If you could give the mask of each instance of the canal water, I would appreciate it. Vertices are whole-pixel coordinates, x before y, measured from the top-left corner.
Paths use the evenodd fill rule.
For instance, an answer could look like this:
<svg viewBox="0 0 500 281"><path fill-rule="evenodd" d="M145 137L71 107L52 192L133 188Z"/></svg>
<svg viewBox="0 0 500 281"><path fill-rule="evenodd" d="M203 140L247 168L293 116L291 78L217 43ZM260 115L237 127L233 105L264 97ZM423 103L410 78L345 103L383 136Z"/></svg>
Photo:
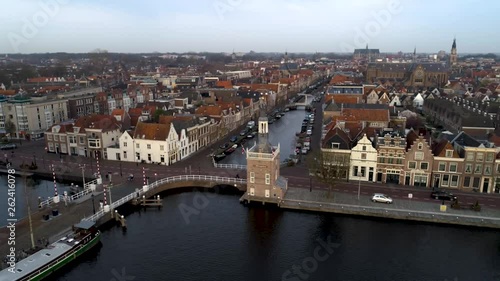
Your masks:
<svg viewBox="0 0 500 281"><path fill-rule="evenodd" d="M274 146L280 145L280 160L283 161L294 153L296 145L296 133L301 131L302 122L306 116L309 113L299 107L299 109L286 112L284 116L280 119L269 125L269 142ZM243 151L239 146L236 151L219 162L222 164L235 164L246 165L246 156L242 153ZM251 148L258 140L258 134L255 138L247 140L243 145L244 149Z"/></svg>
<svg viewBox="0 0 500 281"><path fill-rule="evenodd" d="M286 211L255 206L249 207L239 204L239 195L206 193L194 191L167 195L164 199L164 207L160 210L154 209L130 214L127 218L128 229L125 233L118 225L102 233L102 247L89 253L72 266L63 270L51 279L63 281L114 280L152 281L156 280L195 281L245 280L252 281L269 280L364 281L368 280L409 281L479 281L500 280L500 236L498 231L386 220L369 219L337 215Z"/></svg>
<svg viewBox="0 0 500 281"><path fill-rule="evenodd" d="M15 184L16 186L14 194L15 198L15 218L20 219L27 216L27 210L26 203L28 198L31 205L34 209L35 212L38 204L38 196L46 200L49 196L53 197L55 192L54 187L54 181L39 180L28 178L26 180L26 185L23 177L19 176L15 176ZM8 203L8 197L10 197L7 183L8 183L7 175L0 175L0 187L1 191L0 200L0 228L7 224L9 202L13 202L11 199ZM64 194L64 190L70 194L70 186L65 184L57 183L57 189L59 194Z"/></svg>

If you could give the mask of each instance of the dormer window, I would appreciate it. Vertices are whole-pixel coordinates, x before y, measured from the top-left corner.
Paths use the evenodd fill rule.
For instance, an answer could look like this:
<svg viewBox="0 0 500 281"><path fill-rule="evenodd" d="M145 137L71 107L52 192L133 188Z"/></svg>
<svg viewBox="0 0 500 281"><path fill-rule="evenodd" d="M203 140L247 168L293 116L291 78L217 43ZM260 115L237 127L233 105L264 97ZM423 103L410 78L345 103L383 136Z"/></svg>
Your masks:
<svg viewBox="0 0 500 281"><path fill-rule="evenodd" d="M340 149L340 143L332 143L331 146L332 144L332 149Z"/></svg>
<svg viewBox="0 0 500 281"><path fill-rule="evenodd" d="M446 150L446 157L449 158L453 157L453 150Z"/></svg>

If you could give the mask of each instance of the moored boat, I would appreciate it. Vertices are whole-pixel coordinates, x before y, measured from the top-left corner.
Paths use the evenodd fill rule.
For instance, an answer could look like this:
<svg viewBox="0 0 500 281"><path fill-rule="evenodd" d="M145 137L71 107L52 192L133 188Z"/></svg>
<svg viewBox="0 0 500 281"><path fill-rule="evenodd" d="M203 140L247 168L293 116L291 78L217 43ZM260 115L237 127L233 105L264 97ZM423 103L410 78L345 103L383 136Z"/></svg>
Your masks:
<svg viewBox="0 0 500 281"><path fill-rule="evenodd" d="M225 158L227 156L223 153L219 154L218 154L214 156L213 157L215 161L219 161Z"/></svg>
<svg viewBox="0 0 500 281"><path fill-rule="evenodd" d="M100 242L100 231L95 227L95 223L90 221L83 221L73 226L73 232L70 234L61 238L55 242L27 257L15 263L9 264L9 267L0 272L0 281L31 281L42 280L54 272L77 258L92 248Z"/></svg>

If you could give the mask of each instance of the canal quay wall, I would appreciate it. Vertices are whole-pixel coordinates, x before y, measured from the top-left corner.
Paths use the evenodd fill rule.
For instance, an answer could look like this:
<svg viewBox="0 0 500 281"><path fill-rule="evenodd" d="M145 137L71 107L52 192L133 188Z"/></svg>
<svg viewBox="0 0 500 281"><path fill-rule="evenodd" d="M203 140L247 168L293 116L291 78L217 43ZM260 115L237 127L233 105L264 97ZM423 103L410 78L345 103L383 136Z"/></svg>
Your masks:
<svg viewBox="0 0 500 281"><path fill-rule="evenodd" d="M374 217L390 219L444 224L466 226L500 229L500 210L489 209L485 208L478 212L470 210L458 210L452 209L447 205L446 211L440 211L441 205L440 200L433 203L416 201L409 198L396 201L392 204L374 203L369 196L360 196L359 201L355 195L332 192L328 197L328 191L322 190L312 190L290 187L283 199L278 201L264 198L260 199L248 196L248 194L244 194L240 200L241 201L260 202L264 204L268 203L275 204L280 208L284 209L314 212L321 212L360 216Z"/></svg>

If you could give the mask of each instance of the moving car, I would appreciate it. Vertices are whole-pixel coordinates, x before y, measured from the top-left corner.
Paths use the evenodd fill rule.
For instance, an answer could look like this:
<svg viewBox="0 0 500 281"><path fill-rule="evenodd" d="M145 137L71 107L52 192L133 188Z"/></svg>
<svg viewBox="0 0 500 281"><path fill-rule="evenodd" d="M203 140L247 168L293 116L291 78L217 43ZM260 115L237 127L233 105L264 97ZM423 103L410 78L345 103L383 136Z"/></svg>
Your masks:
<svg viewBox="0 0 500 281"><path fill-rule="evenodd" d="M442 200L454 201L457 200L457 197L451 193L444 191L433 191L431 194L431 198Z"/></svg>
<svg viewBox="0 0 500 281"><path fill-rule="evenodd" d="M385 203L389 204L393 203L393 199L388 196L384 194L378 193L374 193L372 197L372 202Z"/></svg>

